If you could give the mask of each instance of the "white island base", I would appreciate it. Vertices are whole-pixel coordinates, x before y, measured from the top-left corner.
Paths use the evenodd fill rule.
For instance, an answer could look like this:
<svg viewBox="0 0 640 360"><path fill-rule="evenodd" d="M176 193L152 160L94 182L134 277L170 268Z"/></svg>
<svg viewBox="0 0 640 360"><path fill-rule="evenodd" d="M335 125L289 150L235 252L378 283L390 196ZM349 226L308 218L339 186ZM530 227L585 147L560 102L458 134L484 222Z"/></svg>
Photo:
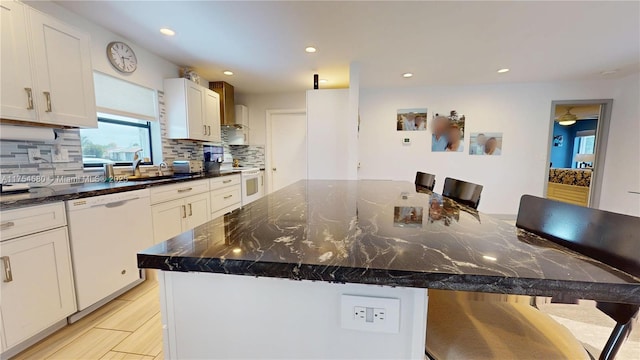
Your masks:
<svg viewBox="0 0 640 360"><path fill-rule="evenodd" d="M424 359L427 307L427 289L355 284L336 284L319 281L299 281L276 278L267 278L209 273L191 273L159 271L159 277L164 339L164 355L166 359L418 359ZM341 326L342 295L353 295L370 297L399 299L400 304L398 333L385 333L346 329Z"/></svg>

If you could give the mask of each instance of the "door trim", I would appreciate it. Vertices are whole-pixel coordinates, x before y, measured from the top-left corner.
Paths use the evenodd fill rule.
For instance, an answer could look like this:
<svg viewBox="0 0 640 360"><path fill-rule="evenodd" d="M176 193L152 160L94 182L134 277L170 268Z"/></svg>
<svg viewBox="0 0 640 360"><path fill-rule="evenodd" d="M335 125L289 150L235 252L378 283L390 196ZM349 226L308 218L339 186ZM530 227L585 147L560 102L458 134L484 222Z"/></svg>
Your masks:
<svg viewBox="0 0 640 360"><path fill-rule="evenodd" d="M554 100L551 104L550 125L547 146L546 174L544 183L543 192L544 197L547 197L548 186L549 166L551 159L551 149L553 138L556 105L580 105L597 104L601 105L600 114L596 134L596 142L595 147L596 157L594 165L595 176L592 176L589 198L589 208L599 208L602 183L604 174L607 142L608 138L612 111L613 99L591 99L589 100Z"/></svg>
<svg viewBox="0 0 640 360"><path fill-rule="evenodd" d="M265 157L265 188L268 189L267 193L273 193L272 170L272 116L285 114L290 115L306 115L306 109L275 109L273 110L266 110L266 134Z"/></svg>

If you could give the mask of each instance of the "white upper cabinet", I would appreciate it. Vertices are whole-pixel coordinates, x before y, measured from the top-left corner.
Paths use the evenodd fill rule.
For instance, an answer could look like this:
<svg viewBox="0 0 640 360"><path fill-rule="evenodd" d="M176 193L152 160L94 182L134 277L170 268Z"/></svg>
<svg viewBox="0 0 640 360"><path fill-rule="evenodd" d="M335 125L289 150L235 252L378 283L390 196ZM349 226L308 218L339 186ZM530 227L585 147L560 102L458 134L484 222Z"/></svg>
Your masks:
<svg viewBox="0 0 640 360"><path fill-rule="evenodd" d="M0 24L1 28L0 77L1 88L0 113L1 118L30 121L37 121L37 115L33 98L34 86L29 60L28 43L28 37L25 16L25 6L19 2L1 1L0 5L1 19Z"/></svg>
<svg viewBox="0 0 640 360"><path fill-rule="evenodd" d="M166 114L168 121L168 134L169 138L178 139L187 139L216 142L220 142L220 120L219 99L216 93L187 79L177 78L177 79L164 79L164 96L166 108Z"/></svg>
<svg viewBox="0 0 640 360"><path fill-rule="evenodd" d="M215 142L221 142L220 115L220 103L219 94L209 89L205 89L205 116L204 118L205 126L207 126L208 141Z"/></svg>
<svg viewBox="0 0 640 360"><path fill-rule="evenodd" d="M90 40L88 34L84 33L40 12L31 9L29 13L31 26L35 74L35 78L38 90L37 96L41 122L81 127L97 127L97 121L92 67L91 60Z"/></svg>
<svg viewBox="0 0 640 360"><path fill-rule="evenodd" d="M89 35L58 20L20 3L11 1L2 1L0 6L2 13L2 41L1 45L2 61L2 81L1 117L6 119L30 121L56 125L78 127L97 127L97 121Z"/></svg>

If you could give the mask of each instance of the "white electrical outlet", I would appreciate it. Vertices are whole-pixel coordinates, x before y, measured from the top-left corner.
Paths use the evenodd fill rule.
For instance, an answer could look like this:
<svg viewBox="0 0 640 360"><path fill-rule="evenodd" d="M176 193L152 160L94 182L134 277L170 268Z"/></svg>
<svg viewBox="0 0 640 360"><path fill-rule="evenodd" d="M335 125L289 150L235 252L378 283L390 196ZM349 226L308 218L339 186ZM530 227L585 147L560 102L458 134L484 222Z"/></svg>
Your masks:
<svg viewBox="0 0 640 360"><path fill-rule="evenodd" d="M38 163L42 161L34 159L41 156L40 149L36 148L30 148L26 150L28 151L28 157L29 163Z"/></svg>
<svg viewBox="0 0 640 360"><path fill-rule="evenodd" d="M347 329L375 332L390 333L398 333L400 321L400 300L393 298L384 298L363 296L345 295L341 295L341 327Z"/></svg>

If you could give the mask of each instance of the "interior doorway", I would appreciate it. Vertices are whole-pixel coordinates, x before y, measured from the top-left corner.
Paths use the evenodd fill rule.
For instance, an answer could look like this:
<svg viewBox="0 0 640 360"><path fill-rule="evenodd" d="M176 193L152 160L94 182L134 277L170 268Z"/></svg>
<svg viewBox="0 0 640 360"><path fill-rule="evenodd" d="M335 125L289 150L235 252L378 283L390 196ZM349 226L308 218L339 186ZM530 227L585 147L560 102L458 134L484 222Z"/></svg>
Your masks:
<svg viewBox="0 0 640 360"><path fill-rule="evenodd" d="M270 193L278 190L299 180L307 178L307 122L305 110L269 110L267 113L267 127L266 168L269 179L267 188Z"/></svg>
<svg viewBox="0 0 640 360"><path fill-rule="evenodd" d="M551 121L548 151L548 158L544 193L547 198L589 207L598 208L601 190L612 103L612 99L574 100L553 101L551 111Z"/></svg>

